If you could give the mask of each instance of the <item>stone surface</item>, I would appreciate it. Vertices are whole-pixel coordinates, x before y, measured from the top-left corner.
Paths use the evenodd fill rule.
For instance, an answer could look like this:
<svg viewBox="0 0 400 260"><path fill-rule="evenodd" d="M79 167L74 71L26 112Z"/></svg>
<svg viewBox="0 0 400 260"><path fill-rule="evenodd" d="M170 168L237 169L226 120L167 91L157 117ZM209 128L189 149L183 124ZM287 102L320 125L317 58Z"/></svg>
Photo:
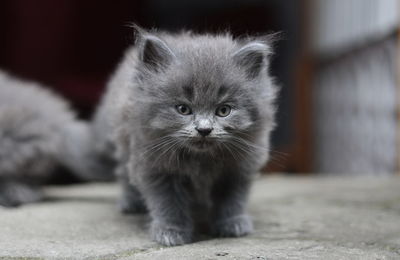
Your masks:
<svg viewBox="0 0 400 260"><path fill-rule="evenodd" d="M170 248L160 246L149 240L147 232L148 217L144 215L125 216L119 213L115 202L119 192L118 186L110 184L91 184L63 187L51 187L46 190L48 201L15 209L0 209L0 259L18 258L125 259L400 259L400 178L335 179L306 177L294 178L272 176L260 178L256 181L250 200L249 208L255 222L255 233L247 237L235 239L218 239L204 238L200 241L192 244Z"/></svg>

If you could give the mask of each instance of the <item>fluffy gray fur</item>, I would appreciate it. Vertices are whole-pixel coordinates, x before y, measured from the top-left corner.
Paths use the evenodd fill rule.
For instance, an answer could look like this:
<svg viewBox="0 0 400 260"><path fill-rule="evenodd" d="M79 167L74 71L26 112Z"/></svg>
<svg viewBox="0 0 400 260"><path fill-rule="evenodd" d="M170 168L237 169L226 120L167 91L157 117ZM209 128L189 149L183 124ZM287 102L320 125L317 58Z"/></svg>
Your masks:
<svg viewBox="0 0 400 260"><path fill-rule="evenodd" d="M65 100L36 83L22 81L12 77L0 71L0 205L7 206L17 206L24 203L33 202L42 198L39 184L53 173L54 166L62 164L70 168L78 175L86 179L97 179L102 178L101 170L95 170L102 168L93 162L95 157L91 149L92 145L89 124L76 120L76 115Z"/></svg>
<svg viewBox="0 0 400 260"><path fill-rule="evenodd" d="M139 29L138 40L128 51L111 79L94 121L94 130L98 146L105 153L112 154L118 162L117 173L124 189L120 204L123 211L129 213L149 211L152 218L150 233L153 239L164 245L180 245L193 241L194 226L198 217L195 212L205 212L212 232L215 236L234 237L245 235L252 231L252 223L245 209L247 197L252 178L266 162L268 158L270 132L274 128L275 100L277 90L268 72L268 62L271 51L269 42L264 39L252 39L234 40L229 34L219 35L196 35L188 32L175 35L155 32L151 33ZM230 113L223 117L217 112L223 105L231 107ZM180 105L190 109L189 113L184 109Z"/></svg>

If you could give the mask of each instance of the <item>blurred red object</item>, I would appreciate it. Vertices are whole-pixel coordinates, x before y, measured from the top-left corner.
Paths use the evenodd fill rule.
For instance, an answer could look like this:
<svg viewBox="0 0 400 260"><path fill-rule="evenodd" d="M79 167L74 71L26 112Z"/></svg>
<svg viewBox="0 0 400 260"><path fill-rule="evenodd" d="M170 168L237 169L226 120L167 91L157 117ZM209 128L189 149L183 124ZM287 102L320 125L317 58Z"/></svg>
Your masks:
<svg viewBox="0 0 400 260"><path fill-rule="evenodd" d="M68 98L80 111L83 116L88 116L98 99L106 81L125 48L133 40L127 38L131 29L126 26L131 21L136 7L134 2L130 1L105 2L95 1L61 0L57 1L47 0L30 1L20 0L3 0L0 4L0 34L2 35L0 43L0 68L8 71L21 77L42 82Z"/></svg>

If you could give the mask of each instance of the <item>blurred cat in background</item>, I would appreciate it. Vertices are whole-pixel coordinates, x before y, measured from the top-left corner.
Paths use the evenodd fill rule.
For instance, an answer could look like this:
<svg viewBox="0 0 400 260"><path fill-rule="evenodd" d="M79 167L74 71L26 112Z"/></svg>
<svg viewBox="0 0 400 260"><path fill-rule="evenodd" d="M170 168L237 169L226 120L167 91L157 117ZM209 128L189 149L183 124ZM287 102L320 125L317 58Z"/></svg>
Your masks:
<svg viewBox="0 0 400 260"><path fill-rule="evenodd" d="M275 100L277 88L268 72L271 49L269 37L259 38L233 39L229 34L217 35L198 35L188 32L173 34L158 32L149 33L137 27L137 42L126 54L110 81L106 92L96 114L93 126L95 142L99 152L117 160L117 172L124 191L119 205L123 212L132 213L149 211L152 218L150 233L154 240L165 245L179 245L193 241L195 218L193 209L206 212L212 233L217 236L230 237L242 236L252 231L252 222L246 211L246 203L252 178L268 160L270 131L274 128Z"/></svg>
<svg viewBox="0 0 400 260"><path fill-rule="evenodd" d="M102 172L104 167L98 167L97 162L100 158L91 151L92 144L89 124L78 120L75 113L64 99L36 83L23 81L12 77L0 70L0 205L10 207L37 201L43 197L40 186L52 174L56 174L55 169L56 165L63 165L69 168L77 175L83 179L90 180L100 180L110 178L109 174L105 176Z"/></svg>

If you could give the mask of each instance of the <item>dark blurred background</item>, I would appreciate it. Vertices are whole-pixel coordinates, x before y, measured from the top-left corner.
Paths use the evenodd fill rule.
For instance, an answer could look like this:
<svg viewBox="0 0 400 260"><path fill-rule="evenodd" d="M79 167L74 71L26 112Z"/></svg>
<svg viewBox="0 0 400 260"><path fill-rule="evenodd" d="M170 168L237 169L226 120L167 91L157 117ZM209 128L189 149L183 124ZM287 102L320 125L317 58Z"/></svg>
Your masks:
<svg viewBox="0 0 400 260"><path fill-rule="evenodd" d="M338 139L337 133L348 136L347 132L335 132L336 136L321 126L327 125L324 119L331 118L331 114L318 114L321 109L315 105L324 106L330 102L339 106L338 98L321 103L322 98L317 96L315 101L315 88L324 89L325 83L321 87L316 85L322 75L328 70L340 66L350 54L354 55L356 49L362 58L363 50L371 45L378 46L395 37L396 29L391 27L378 37L368 37L360 44L349 45L345 48L341 45L335 49L335 41L344 35L336 37L334 33L352 27L342 21L361 12L374 11L374 2L386 3L386 8L390 8L391 0L377 1L366 0L336 1L330 4L326 1L296 0L206 0L196 1L174 0L99 1L89 0L84 1L72 0L0 0L0 67L20 77L42 82L70 100L83 118L90 118L107 81L127 46L133 43L133 30L129 26L132 22L146 28L174 31L185 29L197 32L219 32L229 30L236 36L246 34L257 35L281 31L282 39L276 45L271 70L282 88L279 100L278 127L272 138L273 147L271 164L266 167L266 171L282 171L292 173L304 173L314 171L337 171L318 162L332 159L332 151L326 151L320 147L327 147L323 140L329 140L334 143ZM374 25L371 17L354 16L364 24L364 18ZM374 16L382 31L382 21ZM364 36L349 32L359 40ZM335 165L343 160L339 158L333 161ZM335 150L339 155L342 148L346 150L345 146ZM395 171L393 169L386 165L386 171ZM349 9L349 2L353 2L353 9ZM332 27L340 30L330 30L330 22ZM335 107L328 111L335 113ZM396 109L389 111L395 115ZM354 155L358 152L350 149ZM364 8L357 7L356 2ZM344 171L351 168L342 167ZM348 13L341 11L340 6ZM365 10L365 3L369 9ZM327 35L334 35L330 39ZM372 31L373 36L378 34Z"/></svg>

